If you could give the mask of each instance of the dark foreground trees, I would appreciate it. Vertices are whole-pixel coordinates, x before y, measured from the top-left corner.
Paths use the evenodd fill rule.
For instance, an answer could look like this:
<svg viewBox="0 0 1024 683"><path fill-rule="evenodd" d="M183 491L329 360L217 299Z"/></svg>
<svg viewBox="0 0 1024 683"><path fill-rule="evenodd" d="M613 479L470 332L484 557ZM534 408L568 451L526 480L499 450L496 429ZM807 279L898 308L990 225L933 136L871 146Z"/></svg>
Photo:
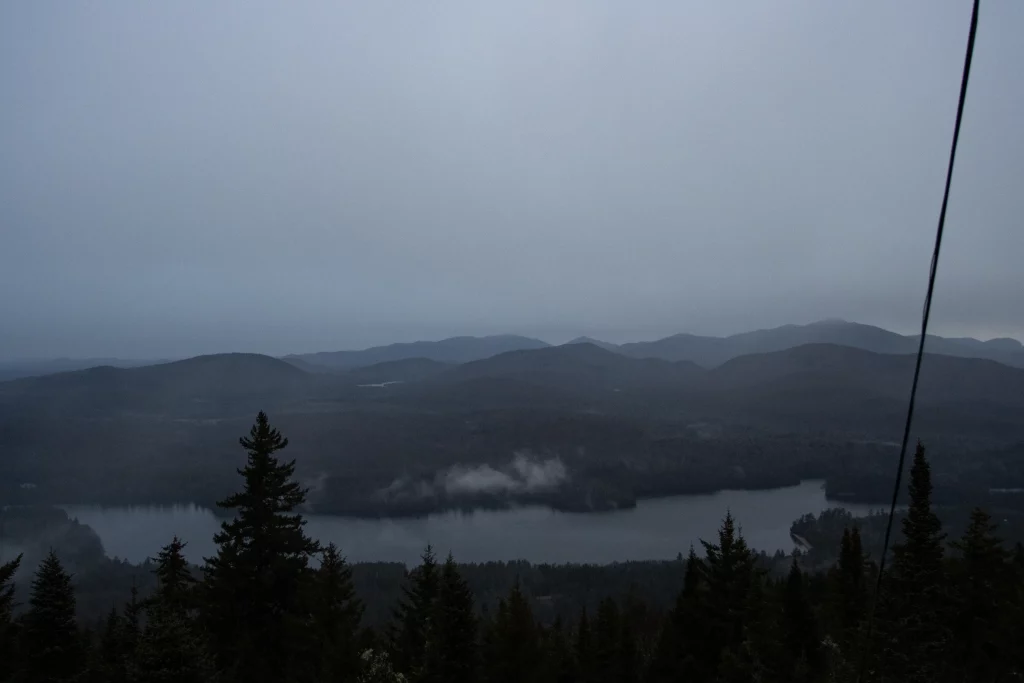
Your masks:
<svg viewBox="0 0 1024 683"><path fill-rule="evenodd" d="M428 618L428 628L424 658L424 680L440 683L471 683L477 680L478 666L477 620L475 614L474 597L467 584L460 574L450 553L440 571L438 591L431 614Z"/></svg>
<svg viewBox="0 0 1024 683"><path fill-rule="evenodd" d="M75 598L71 583L71 576L66 572L56 554L51 551L38 568L32 586L30 605L22 624L21 643L25 660L24 671L28 680L37 681L69 681L74 679L83 665L82 640L78 630L75 614Z"/></svg>
<svg viewBox="0 0 1024 683"><path fill-rule="evenodd" d="M15 649L17 633L13 619L14 597L14 577L20 567L23 555L19 555L13 559L0 565L0 681L8 680L14 673Z"/></svg>
<svg viewBox="0 0 1024 683"><path fill-rule="evenodd" d="M352 680L360 671L359 631L363 608L362 603L355 594L350 567L336 546L332 542L324 549L320 564L314 575L311 611L311 662L320 680Z"/></svg>
<svg viewBox="0 0 1024 683"><path fill-rule="evenodd" d="M196 582L182 553L185 545L176 537L159 553L156 573L159 580L156 592L146 605L146 625L127 668L129 680L156 683L201 683L212 680L215 670L214 661L208 649L203 632L196 620Z"/></svg>
<svg viewBox="0 0 1024 683"><path fill-rule="evenodd" d="M277 459L287 442L261 413L243 445L247 453L242 490L222 503L234 516L216 537L218 552L201 571L187 564L184 541L174 538L156 557L157 590L143 601L132 592L125 605L115 605L102 624L77 625L72 578L53 552L38 566L26 606L18 610L11 587L19 579L17 559L0 566L0 680L136 683L337 682L635 683L814 682L855 680L861 655L867 656L867 681L1020 681L1024 635L1024 548L1006 549L989 515L976 509L964 536L948 544L932 508L930 472L923 448L916 453L910 479L910 506L878 601L873 640L864 638L876 575L854 526L843 533L837 565L824 571L805 567L801 555L793 558L786 576L769 575L727 512L717 537L676 563L682 588L672 605L644 604L629 589L610 596L606 585L543 585L515 582L496 603L480 604L451 555L440 565L429 547L411 572L389 628L373 633L362 624L363 609L347 562L334 544L322 549L304 534L302 517L296 511L306 493L294 480L294 463ZM575 619L538 619L549 600L563 590L572 595L593 595L590 611L581 603Z"/></svg>

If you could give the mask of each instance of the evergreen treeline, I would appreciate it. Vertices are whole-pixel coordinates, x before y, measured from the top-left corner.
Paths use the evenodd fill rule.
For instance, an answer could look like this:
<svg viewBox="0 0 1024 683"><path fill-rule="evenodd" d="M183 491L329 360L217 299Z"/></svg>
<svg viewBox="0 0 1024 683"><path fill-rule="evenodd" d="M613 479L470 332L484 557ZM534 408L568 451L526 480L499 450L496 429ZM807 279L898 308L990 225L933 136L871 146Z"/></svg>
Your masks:
<svg viewBox="0 0 1024 683"><path fill-rule="evenodd" d="M873 595L877 574L855 526L844 531L836 565L825 572L805 572L798 554L784 579L768 576L727 512L717 537L679 563L682 588L670 609L661 612L630 593L605 596L594 610L584 607L571 619L540 620L518 580L494 607L481 608L451 555L441 562L428 546L418 567L407 574L405 587L387 629L367 629L348 563L334 544L324 548L304 534L304 520L296 512L306 493L293 479L294 463L277 458L288 442L260 413L248 436L239 440L248 453L241 490L220 503L235 514L216 537L218 550L196 577L184 558L185 541L173 537L155 559L156 590L142 601L135 590L95 628L76 624L73 579L53 552L36 568L27 605L18 613L13 602L13 582L21 557L0 566L0 681L331 683L347 681L618 683L792 681L1018 681L1024 679L1024 548L1006 549L987 513L975 509L963 537L949 542L931 506L931 471L919 444L910 476L910 503L878 596Z"/></svg>

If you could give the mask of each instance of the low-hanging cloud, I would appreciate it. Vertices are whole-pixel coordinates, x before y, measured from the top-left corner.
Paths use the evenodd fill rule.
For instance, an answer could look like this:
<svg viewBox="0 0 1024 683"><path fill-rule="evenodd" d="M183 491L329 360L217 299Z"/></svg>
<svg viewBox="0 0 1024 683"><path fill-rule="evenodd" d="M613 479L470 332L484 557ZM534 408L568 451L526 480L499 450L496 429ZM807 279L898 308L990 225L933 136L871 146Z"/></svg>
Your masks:
<svg viewBox="0 0 1024 683"><path fill-rule="evenodd" d="M394 481L387 487L379 491L380 496L391 499L399 498L454 497L484 495L499 495L533 493L555 490L568 481L569 475L567 468L559 457L539 458L525 451L517 451L511 460L502 465L487 464L475 466L457 464L435 473L432 479L403 477Z"/></svg>
<svg viewBox="0 0 1024 683"><path fill-rule="evenodd" d="M444 491L450 495L473 493L526 492L534 492L555 489L567 479L567 471L560 458L555 457L542 460L531 458L527 453L517 452L511 462L502 469L496 469L488 464L475 467L454 466L445 472L442 481Z"/></svg>

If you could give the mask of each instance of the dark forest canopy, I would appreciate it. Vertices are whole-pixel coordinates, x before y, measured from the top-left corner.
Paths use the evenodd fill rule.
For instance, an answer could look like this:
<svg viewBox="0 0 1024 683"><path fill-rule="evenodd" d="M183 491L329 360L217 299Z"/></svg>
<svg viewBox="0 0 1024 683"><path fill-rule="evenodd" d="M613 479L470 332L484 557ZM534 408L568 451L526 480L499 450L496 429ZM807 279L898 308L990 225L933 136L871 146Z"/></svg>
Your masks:
<svg viewBox="0 0 1024 683"><path fill-rule="evenodd" d="M482 587L479 578L488 566L464 567L425 551L421 565L408 572L385 564L359 577L335 546L323 548L304 534L302 516L295 511L307 493L294 479L295 462L280 458L287 441L262 412L242 444L247 454L241 490L221 502L230 515L216 538L219 551L196 573L181 556L186 539L173 538L149 567L151 589L142 597L127 583L103 620L76 619L76 579L54 552L44 557L30 578L19 557L0 568L0 680L191 681L738 681L852 681L863 662L869 680L939 681L1012 680L1024 670L1020 644L1024 637L1024 546L1009 547L986 511L974 509L958 537L948 540L932 503L932 476L923 447L917 449L909 479L909 502L878 596L874 592L877 563L856 522L838 517L829 521L845 524L832 561L815 568L809 558L796 554L783 569L748 547L727 511L718 535L674 562L622 564L607 568L567 567L541 571L527 564L498 563L502 586ZM390 600L394 610L382 613L373 589L390 571L404 588ZM12 609L12 583L28 581L25 604ZM872 640L863 638L874 604ZM811 519L794 528L807 532Z"/></svg>

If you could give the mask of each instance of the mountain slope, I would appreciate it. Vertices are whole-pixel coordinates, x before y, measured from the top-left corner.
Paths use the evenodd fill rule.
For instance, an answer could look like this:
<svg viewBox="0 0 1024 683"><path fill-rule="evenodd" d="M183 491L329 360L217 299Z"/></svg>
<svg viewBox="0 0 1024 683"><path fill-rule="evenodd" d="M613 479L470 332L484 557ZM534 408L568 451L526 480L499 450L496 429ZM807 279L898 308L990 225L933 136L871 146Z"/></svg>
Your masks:
<svg viewBox="0 0 1024 683"><path fill-rule="evenodd" d="M344 373L339 379L357 386L387 383L402 383L419 381L438 375L451 367L451 363L445 363L425 358L411 358L401 360L384 362L353 369Z"/></svg>
<svg viewBox="0 0 1024 683"><path fill-rule="evenodd" d="M455 337L437 341L421 341L409 343L399 343L356 351L323 352L291 355L284 358L287 362L302 363L304 368L322 368L326 370L348 370L384 362L397 361L414 358L421 358L446 363L464 363L511 351L543 348L550 345L540 340L516 335L498 335L482 337Z"/></svg>
<svg viewBox="0 0 1024 683"><path fill-rule="evenodd" d="M873 395L906 399L912 382L915 356L878 353L832 344L809 344L781 351L746 355L731 360L707 373L708 387L720 392L741 391L761 387L777 387L798 378L814 377L817 382L826 382L838 389L858 387ZM918 397L925 400L989 401L1024 406L1024 369L1014 368L985 359L961 358L936 354L925 354Z"/></svg>
<svg viewBox="0 0 1024 683"><path fill-rule="evenodd" d="M690 362L674 363L664 360L631 358L598 347L589 343L578 343L533 350L509 352L456 367L439 376L437 381L452 382L483 378L507 378L572 392L628 390L641 391L667 385L677 385L691 382L704 373L701 368Z"/></svg>
<svg viewBox="0 0 1024 683"><path fill-rule="evenodd" d="M130 413L188 414L244 411L249 412L266 404L278 405L295 396L309 392L313 385L310 375L281 360L257 354L236 353L201 356L179 361L128 369L102 366L84 370L16 380L0 383L0 404L13 411L52 415L107 415L125 412Z"/></svg>
<svg viewBox="0 0 1024 683"><path fill-rule="evenodd" d="M674 361L689 360L705 367L714 367L739 356L785 350L807 344L833 344L886 354L911 354L917 351L918 337L901 335L878 327L842 321L822 321L806 325L790 325L738 334L727 337L715 337L681 334L650 342L624 344L619 348L622 353L635 357L651 357ZM983 358L1018 367L1024 367L1024 346L1014 339L998 339L985 342L968 338L946 338L930 335L925 345L928 353L962 357Z"/></svg>
<svg viewBox="0 0 1024 683"><path fill-rule="evenodd" d="M905 413L916 356L878 353L829 344L810 344L786 350L738 357L706 373L704 387L709 405L713 405L724 414L761 416L788 425L800 424L807 428L827 429L841 425L843 429L885 427L897 435ZM996 437L1007 432L1021 433L1024 422L1024 370L983 359L926 354L923 362L914 425L927 431L954 433L960 431Z"/></svg>
<svg viewBox="0 0 1024 683"><path fill-rule="evenodd" d="M165 360L134 360L111 358L86 358L82 359L64 358L17 361L8 361L0 362L0 382L21 378L41 376L58 373L69 372L101 366L109 366L121 368L137 367L166 362Z"/></svg>
<svg viewBox="0 0 1024 683"><path fill-rule="evenodd" d="M590 344L606 350L618 353L621 351L619 345L595 339L585 336L580 336L569 341L564 345L581 344Z"/></svg>

